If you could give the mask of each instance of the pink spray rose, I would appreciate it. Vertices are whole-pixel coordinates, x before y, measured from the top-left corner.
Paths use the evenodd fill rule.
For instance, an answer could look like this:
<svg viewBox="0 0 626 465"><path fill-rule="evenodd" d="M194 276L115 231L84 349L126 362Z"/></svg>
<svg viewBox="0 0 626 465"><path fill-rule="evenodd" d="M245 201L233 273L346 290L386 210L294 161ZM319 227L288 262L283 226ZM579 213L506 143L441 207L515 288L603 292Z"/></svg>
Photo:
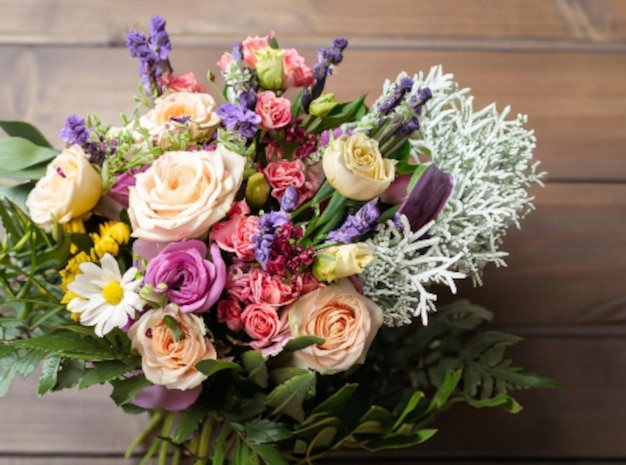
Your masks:
<svg viewBox="0 0 626 465"><path fill-rule="evenodd" d="M176 92L191 92L196 93L201 92L205 92L205 88L202 84L198 83L195 74L192 72L185 73L180 75L175 75L171 72L160 78L161 82L171 91Z"/></svg>
<svg viewBox="0 0 626 465"><path fill-rule="evenodd" d="M261 351L262 355L273 355L279 352L289 340L290 336L287 326L286 321L281 321L275 308L266 305L250 304L244 310L241 316L246 334L254 339L250 344L250 346Z"/></svg>
<svg viewBox="0 0 626 465"><path fill-rule="evenodd" d="M196 240L170 243L155 257L149 261L144 278L144 283L152 286L156 289L161 283L167 286L166 293L169 301L179 306L180 312L204 312L217 302L225 285L226 277L226 266L221 257L219 249L215 243L211 248L211 260L207 260L207 247L202 241Z"/></svg>
<svg viewBox="0 0 626 465"><path fill-rule="evenodd" d="M298 295L294 296L294 290L291 283L286 283L278 276L268 274L258 269L254 269L250 275L249 285L251 292L250 299L253 303L260 304L272 307L279 307L293 302Z"/></svg>
<svg viewBox="0 0 626 465"><path fill-rule="evenodd" d="M255 111L261 118L260 127L265 130L269 130L278 129L288 125L291 120L291 103L288 99L281 97L277 97L273 91L264 91L257 94L257 101Z"/></svg>
<svg viewBox="0 0 626 465"><path fill-rule="evenodd" d="M296 49L285 49L283 59L284 81L283 88L296 87L306 87L314 85L315 79L312 70L306 65L303 57L299 55Z"/></svg>
<svg viewBox="0 0 626 465"><path fill-rule="evenodd" d="M228 299L223 299L218 302L217 317L218 322L226 324L231 331L238 332L242 330L244 325L241 317L242 309L238 300L233 298L226 298Z"/></svg>
<svg viewBox="0 0 626 465"><path fill-rule="evenodd" d="M317 168L307 171L304 164L301 160L297 159L292 161L284 160L280 160L269 163L263 171L267 180L272 188L271 195L278 200L281 200L286 190L290 185L296 188L298 192L298 200L297 205L300 205L314 194L320 186L324 176L320 177Z"/></svg>
<svg viewBox="0 0 626 465"><path fill-rule="evenodd" d="M233 236L238 223L244 216L250 213L250 209L246 202L247 201L239 201L234 203L226 215L228 218L213 225L209 236L211 240L217 243L222 250L230 252L234 252Z"/></svg>
<svg viewBox="0 0 626 465"><path fill-rule="evenodd" d="M247 37L242 43L242 51L244 64L249 67L253 68L255 67L257 58L254 52L269 47L269 42L274 36L274 31L270 30L267 36L261 37L257 36L251 37Z"/></svg>

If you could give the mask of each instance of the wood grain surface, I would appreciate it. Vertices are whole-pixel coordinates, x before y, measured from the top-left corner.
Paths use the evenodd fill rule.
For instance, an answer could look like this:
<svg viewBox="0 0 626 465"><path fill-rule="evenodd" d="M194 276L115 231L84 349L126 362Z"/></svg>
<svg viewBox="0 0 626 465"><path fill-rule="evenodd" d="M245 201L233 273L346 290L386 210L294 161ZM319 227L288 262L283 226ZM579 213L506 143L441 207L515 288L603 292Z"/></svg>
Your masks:
<svg viewBox="0 0 626 465"><path fill-rule="evenodd" d="M403 70L412 73L440 64L474 94L476 108L496 101L500 110L510 104L511 114L526 113L537 137L536 157L548 173L546 187L533 189L537 208L505 240L508 267L486 269L484 287L461 286L458 294L495 311L495 325L527 338L513 350L515 363L564 382L563 390L533 390L518 394L525 409L516 416L493 410L454 409L438 419L439 434L420 448L383 455L339 454L323 463L455 464L460 465L578 463L598 465L626 462L626 129L626 0L391 0L384 2L353 0L300 0L294 3L275 0L179 0L175 2L80 0L0 0L0 119L25 119L37 125L55 145L60 145L58 131L68 114L96 114L113 125L119 124L119 114L132 112L138 69L123 46L127 29L146 29L149 18L157 12L166 18L173 43L172 62L177 71L216 72L215 61L238 40L275 29L281 45L299 48L310 64L315 61L315 50L339 35L351 40L345 59L327 85L343 100L367 94L369 103L378 95L383 80ZM66 392L36 398L36 379L20 380L0 402L0 465L105 465L137 463L122 458L124 449L146 420L141 416L128 416L115 408L104 385L78 393Z"/></svg>

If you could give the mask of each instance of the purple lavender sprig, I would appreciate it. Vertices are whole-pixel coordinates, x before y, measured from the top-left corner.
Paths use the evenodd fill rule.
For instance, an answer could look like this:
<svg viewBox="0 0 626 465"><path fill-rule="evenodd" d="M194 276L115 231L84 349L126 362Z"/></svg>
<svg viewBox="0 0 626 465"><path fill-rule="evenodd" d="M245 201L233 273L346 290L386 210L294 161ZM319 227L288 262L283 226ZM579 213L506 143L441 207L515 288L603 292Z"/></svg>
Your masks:
<svg viewBox="0 0 626 465"><path fill-rule="evenodd" d="M327 237L327 242L339 242L347 244L351 243L356 239L374 229L377 221L381 213L377 206L370 202L363 205L354 215L349 215L341 226L337 229L330 232Z"/></svg>
<svg viewBox="0 0 626 465"><path fill-rule="evenodd" d="M162 86L159 82L159 77L165 73L172 72L172 68L169 61L169 53L171 50L171 43L165 28L166 24L164 19L157 15L151 18L150 25L150 32L147 38L145 34L134 31L129 31L125 45L130 51L132 57L139 59L139 74L143 87L148 95L160 95L164 92Z"/></svg>
<svg viewBox="0 0 626 465"><path fill-rule="evenodd" d="M73 145L80 145L86 154L90 155L89 162L102 166L105 158L116 152L116 141L111 141L107 142L103 134L98 134L94 137L95 131L88 129L85 119L81 118L77 114L72 114L67 118L65 123L59 133L61 138L68 146Z"/></svg>
<svg viewBox="0 0 626 465"><path fill-rule="evenodd" d="M348 45L347 39L343 38L335 38L329 48L319 48L317 56L318 60L313 69L313 73L315 78L315 82L312 87L303 89L302 107L308 112L311 101L319 97L323 92L325 85L326 77L332 74L333 67L341 63L343 59L343 52Z"/></svg>

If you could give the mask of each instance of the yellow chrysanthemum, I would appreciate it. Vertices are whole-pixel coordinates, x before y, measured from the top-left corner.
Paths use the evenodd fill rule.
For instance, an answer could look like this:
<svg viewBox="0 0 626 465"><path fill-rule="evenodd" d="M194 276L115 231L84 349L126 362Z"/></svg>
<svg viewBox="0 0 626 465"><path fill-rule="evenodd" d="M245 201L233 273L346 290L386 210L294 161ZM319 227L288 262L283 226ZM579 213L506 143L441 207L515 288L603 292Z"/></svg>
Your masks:
<svg viewBox="0 0 626 465"><path fill-rule="evenodd" d="M114 239L118 244L122 245L126 245L130 240L130 228L125 224L121 222L117 221L110 221L100 225L99 228L100 236L103 237L108 236Z"/></svg>
<svg viewBox="0 0 626 465"><path fill-rule="evenodd" d="M86 252L81 251L69 260L64 269L59 271L59 273L62 279L61 289L67 290L67 285L74 281L75 277L80 271L79 264L92 261L90 256Z"/></svg>
<svg viewBox="0 0 626 465"><path fill-rule="evenodd" d="M63 224L63 229L65 233L70 234L84 234L86 231L85 227L84 222L81 218L75 218L68 222Z"/></svg>
<svg viewBox="0 0 626 465"><path fill-rule="evenodd" d="M97 261L107 253L108 253L114 256L118 256L120 244L111 236L100 236L96 234L91 235L94 245L90 252L91 257L93 261Z"/></svg>

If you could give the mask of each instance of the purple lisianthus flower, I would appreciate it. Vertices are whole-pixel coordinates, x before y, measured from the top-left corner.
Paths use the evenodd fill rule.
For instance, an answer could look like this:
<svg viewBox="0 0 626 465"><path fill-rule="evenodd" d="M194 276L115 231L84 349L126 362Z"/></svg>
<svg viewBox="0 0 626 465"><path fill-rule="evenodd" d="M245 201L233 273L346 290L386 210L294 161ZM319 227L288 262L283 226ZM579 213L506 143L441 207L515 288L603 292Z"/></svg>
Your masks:
<svg viewBox="0 0 626 465"><path fill-rule="evenodd" d="M226 281L226 267L216 243L211 246L211 260L207 259L207 246L200 240L189 240L169 244L155 257L148 263L144 278L144 284L149 285L156 289L164 283L167 287L165 292L169 301L179 306L180 311L188 313L206 311L218 301Z"/></svg>
<svg viewBox="0 0 626 465"><path fill-rule="evenodd" d="M435 218L444 207L451 193L455 181L451 175L440 170L434 165L429 165L399 208L398 213L406 216L411 227L411 230L415 232Z"/></svg>
<svg viewBox="0 0 626 465"><path fill-rule="evenodd" d="M251 110L242 105L238 105L228 102L218 107L215 113L222 118L222 122L225 128L229 131L238 131L244 138L253 138L257 131L259 123L261 122L261 117Z"/></svg>
<svg viewBox="0 0 626 465"><path fill-rule="evenodd" d="M187 390L173 389L169 389L161 385L155 385L149 386L140 390L132 401L132 404L145 409L162 408L169 411L181 411L186 409L192 405L198 398L202 390L202 384Z"/></svg>
<svg viewBox="0 0 626 465"><path fill-rule="evenodd" d="M125 208L128 208L129 204L128 202L129 194L128 188L135 185L136 181L136 175L148 169L150 165L146 164L139 168L133 168L129 171L117 176L115 182L109 191L107 195Z"/></svg>

